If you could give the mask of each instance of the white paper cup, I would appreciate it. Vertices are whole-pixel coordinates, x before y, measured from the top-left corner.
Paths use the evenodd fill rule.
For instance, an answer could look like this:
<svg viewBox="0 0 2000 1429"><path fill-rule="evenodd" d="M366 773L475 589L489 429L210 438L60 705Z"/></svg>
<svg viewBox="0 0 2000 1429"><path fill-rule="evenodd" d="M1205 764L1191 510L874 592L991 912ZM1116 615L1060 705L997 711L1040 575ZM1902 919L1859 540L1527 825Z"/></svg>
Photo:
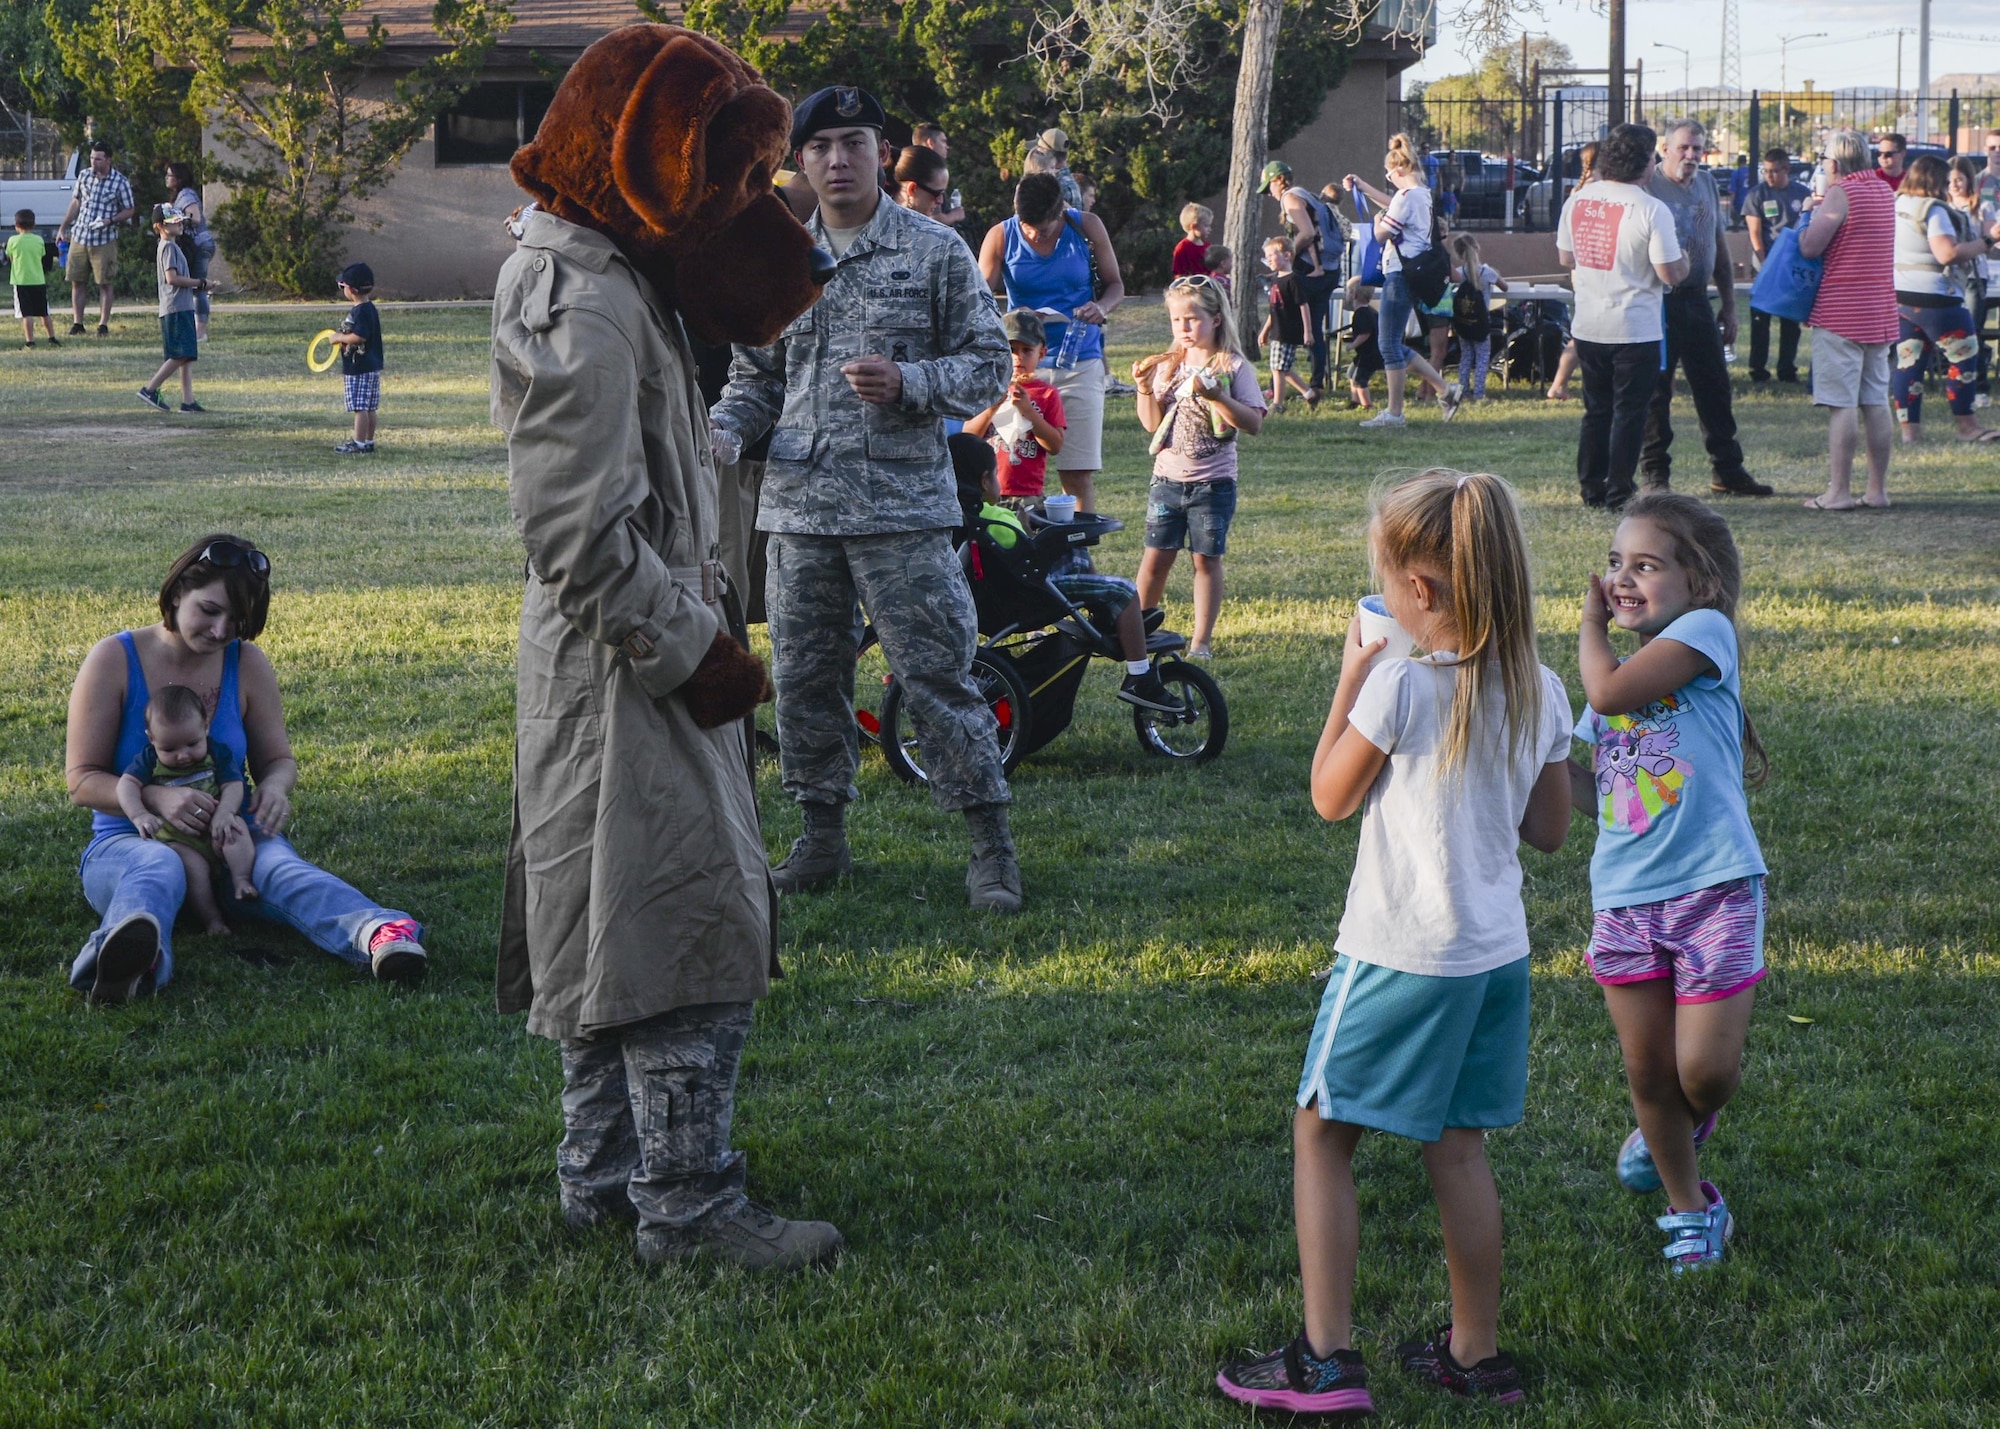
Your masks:
<svg viewBox="0 0 2000 1429"><path fill-rule="evenodd" d="M1360 638L1364 645L1378 639L1386 639L1387 643L1380 655L1386 658L1407 658L1414 651L1415 641L1388 612L1382 597L1378 594L1364 597L1359 603Z"/></svg>
<svg viewBox="0 0 2000 1429"><path fill-rule="evenodd" d="M1047 497L1044 504L1045 517L1052 523L1070 523L1077 512L1078 498L1071 494L1061 494Z"/></svg>

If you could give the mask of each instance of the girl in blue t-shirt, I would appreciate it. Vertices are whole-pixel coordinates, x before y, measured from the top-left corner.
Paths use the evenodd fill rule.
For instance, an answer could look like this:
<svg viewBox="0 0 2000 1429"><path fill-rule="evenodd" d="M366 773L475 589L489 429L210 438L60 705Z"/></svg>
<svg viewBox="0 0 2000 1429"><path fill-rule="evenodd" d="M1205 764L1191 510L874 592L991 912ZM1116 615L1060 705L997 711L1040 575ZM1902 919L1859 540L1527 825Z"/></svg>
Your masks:
<svg viewBox="0 0 2000 1429"><path fill-rule="evenodd" d="M1764 978L1765 866L1747 811L1744 774L1761 783L1767 761L1742 705L1735 615L1742 583L1739 553L1724 519L1694 497L1660 491L1631 500L1615 533L1603 577L1592 575L1583 603L1579 660L1587 707L1574 733L1592 745L1591 763L1571 762L1575 807L1598 817L1599 834L1592 862L1594 926L1587 958L1619 1034L1638 1126L1618 1157L1618 1178L1633 1192L1668 1191L1668 1213L1656 1222L1670 1236L1664 1254L1678 1272L1720 1261L1735 1223L1721 1195L1698 1171L1698 1150L1738 1085L1755 984ZM1637 633L1641 648L1622 662L1611 647L1608 624Z"/></svg>

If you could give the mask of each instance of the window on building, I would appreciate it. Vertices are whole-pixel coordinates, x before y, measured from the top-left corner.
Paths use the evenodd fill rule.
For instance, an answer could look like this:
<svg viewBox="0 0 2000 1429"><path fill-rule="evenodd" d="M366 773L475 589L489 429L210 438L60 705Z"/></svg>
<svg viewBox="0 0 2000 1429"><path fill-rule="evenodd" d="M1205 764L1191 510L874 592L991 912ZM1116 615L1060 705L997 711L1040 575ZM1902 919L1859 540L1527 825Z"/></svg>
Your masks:
<svg viewBox="0 0 2000 1429"><path fill-rule="evenodd" d="M517 150L533 138L554 94L554 85L546 82L483 82L470 87L436 122L435 163L440 166L507 164Z"/></svg>

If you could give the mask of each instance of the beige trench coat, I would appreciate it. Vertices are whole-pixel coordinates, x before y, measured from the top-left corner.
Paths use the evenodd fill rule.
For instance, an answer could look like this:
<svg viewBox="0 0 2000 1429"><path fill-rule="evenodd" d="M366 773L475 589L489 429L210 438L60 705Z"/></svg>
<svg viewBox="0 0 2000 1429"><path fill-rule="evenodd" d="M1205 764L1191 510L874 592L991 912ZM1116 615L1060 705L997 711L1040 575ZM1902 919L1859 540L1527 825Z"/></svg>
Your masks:
<svg viewBox="0 0 2000 1429"><path fill-rule="evenodd" d="M605 235L532 211L519 249L501 271L494 307L492 419L508 436L511 510L529 555L520 631L514 805L496 986L500 1011L528 1010L530 1031L552 1038L585 1036L693 1004L760 999L775 971L776 906L758 821L745 724L700 730L677 695L734 609L718 559L718 486L692 357L678 321Z"/></svg>

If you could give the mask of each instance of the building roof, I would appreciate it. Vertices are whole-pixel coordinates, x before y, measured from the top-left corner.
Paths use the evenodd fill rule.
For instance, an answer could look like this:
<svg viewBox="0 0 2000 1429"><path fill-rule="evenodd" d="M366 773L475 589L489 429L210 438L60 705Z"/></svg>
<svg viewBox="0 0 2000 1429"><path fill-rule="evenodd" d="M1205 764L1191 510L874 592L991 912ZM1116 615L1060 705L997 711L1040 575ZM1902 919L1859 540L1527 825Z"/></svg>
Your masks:
<svg viewBox="0 0 2000 1429"><path fill-rule="evenodd" d="M489 66L529 65L533 56L560 63L573 62L582 51L609 31L644 19L633 0L512 0L513 22L497 41L487 62ZM350 35L360 33L371 19L380 19L387 36L386 60L393 66L413 66L441 49L431 22L434 0L371 0L346 19ZM803 32L816 16L819 6L809 3L794 3L774 34L788 36ZM238 31L238 48L254 49L266 42L261 35ZM684 8L677 0L664 0L659 9L671 20L677 20Z"/></svg>

